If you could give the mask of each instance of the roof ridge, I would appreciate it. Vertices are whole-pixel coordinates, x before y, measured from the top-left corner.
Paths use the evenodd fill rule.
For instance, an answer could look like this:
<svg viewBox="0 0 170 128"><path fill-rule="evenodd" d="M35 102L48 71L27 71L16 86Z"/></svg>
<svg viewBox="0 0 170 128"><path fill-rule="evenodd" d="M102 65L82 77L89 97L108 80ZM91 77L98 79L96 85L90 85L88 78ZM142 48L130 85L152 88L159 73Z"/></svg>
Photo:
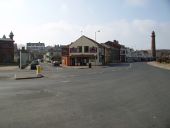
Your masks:
<svg viewBox="0 0 170 128"><path fill-rule="evenodd" d="M81 37L85 36L84 37L90 40L94 43L98 45L103 47L101 44L94 40L84 35Z"/></svg>

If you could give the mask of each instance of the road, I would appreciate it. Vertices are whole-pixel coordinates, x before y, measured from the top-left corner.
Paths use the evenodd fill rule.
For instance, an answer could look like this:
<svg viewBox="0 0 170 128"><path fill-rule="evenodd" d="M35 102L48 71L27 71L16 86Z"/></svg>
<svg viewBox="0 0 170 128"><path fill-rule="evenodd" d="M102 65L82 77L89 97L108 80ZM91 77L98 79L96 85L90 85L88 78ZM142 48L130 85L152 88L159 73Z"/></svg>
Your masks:
<svg viewBox="0 0 170 128"><path fill-rule="evenodd" d="M0 80L0 128L170 128L170 71L153 67L143 63L133 63L135 64L120 66L114 66L98 67L90 69L59 68L52 67L49 65L44 65L44 73L47 76L41 79L25 80Z"/></svg>

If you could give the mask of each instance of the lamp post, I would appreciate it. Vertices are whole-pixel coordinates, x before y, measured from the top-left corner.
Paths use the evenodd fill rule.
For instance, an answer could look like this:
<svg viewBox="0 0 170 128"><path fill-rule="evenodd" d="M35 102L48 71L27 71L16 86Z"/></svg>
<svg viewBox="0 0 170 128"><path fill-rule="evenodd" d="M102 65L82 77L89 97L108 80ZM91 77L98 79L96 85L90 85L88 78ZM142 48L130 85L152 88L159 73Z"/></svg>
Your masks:
<svg viewBox="0 0 170 128"><path fill-rule="evenodd" d="M79 31L81 32L81 37L83 34L83 30Z"/></svg>
<svg viewBox="0 0 170 128"><path fill-rule="evenodd" d="M22 51L20 49L20 69L22 69Z"/></svg>
<svg viewBox="0 0 170 128"><path fill-rule="evenodd" d="M99 30L95 32L95 42L96 40L96 36L97 32L100 32L100 30Z"/></svg>

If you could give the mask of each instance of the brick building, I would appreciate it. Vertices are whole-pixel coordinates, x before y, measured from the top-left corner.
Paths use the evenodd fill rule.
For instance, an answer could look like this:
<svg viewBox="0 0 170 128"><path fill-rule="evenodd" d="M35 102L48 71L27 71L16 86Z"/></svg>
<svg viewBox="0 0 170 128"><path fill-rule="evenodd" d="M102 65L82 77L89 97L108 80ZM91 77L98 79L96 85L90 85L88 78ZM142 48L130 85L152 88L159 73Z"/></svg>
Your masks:
<svg viewBox="0 0 170 128"><path fill-rule="evenodd" d="M1 39L0 37L0 63L3 64L10 63L14 62L14 42L13 38L14 36L12 32L9 34L9 38L6 38L5 34Z"/></svg>
<svg viewBox="0 0 170 128"><path fill-rule="evenodd" d="M111 47L111 52L110 55L111 53L110 58L110 63L116 63L120 62L120 56L121 46L117 40L113 40L115 41L107 41L105 44Z"/></svg>

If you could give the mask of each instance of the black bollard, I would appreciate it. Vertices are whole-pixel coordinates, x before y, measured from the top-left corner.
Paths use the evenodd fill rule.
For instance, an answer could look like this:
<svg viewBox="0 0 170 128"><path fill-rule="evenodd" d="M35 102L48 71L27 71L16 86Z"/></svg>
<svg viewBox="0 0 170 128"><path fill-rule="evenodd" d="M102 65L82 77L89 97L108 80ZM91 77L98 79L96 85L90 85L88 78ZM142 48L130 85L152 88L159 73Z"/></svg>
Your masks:
<svg viewBox="0 0 170 128"><path fill-rule="evenodd" d="M92 63L89 63L89 67L90 69L92 65L90 64Z"/></svg>

